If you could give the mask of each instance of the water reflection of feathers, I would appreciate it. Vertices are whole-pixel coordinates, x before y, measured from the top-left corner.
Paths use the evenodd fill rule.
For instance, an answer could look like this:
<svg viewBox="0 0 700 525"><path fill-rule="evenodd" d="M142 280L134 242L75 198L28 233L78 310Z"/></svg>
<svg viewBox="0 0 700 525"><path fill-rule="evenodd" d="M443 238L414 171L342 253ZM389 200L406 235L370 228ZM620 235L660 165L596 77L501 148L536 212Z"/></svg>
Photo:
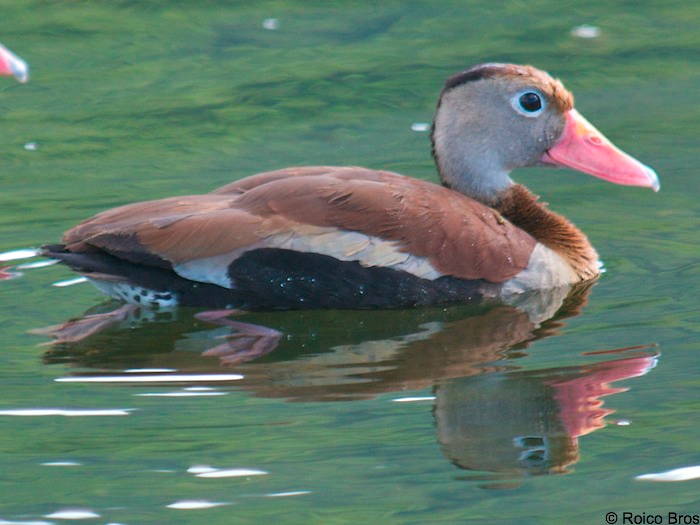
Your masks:
<svg viewBox="0 0 700 525"><path fill-rule="evenodd" d="M612 411L603 408L599 397L619 392L608 383L645 374L653 365L655 353L643 350L590 364L530 371L519 371L515 361L533 341L556 334L564 318L578 315L587 298L590 287L580 287L567 293L534 293L518 307L500 305L396 311L250 313L244 320L273 326L285 334L276 350L261 359L236 365L234 370L245 377L234 385L262 397L283 398L292 401L330 401L368 399L382 393L434 388L437 435L444 455L460 468L495 473L508 479L528 474L561 473L578 460L578 438L605 425L603 419ZM73 345L54 348L44 356L47 362L69 362L102 369L147 368L173 368L183 373L221 371L219 360L200 354L214 338L225 336L228 328L208 329L187 314L180 319L138 323L138 330L124 328L134 326L135 318Z"/></svg>

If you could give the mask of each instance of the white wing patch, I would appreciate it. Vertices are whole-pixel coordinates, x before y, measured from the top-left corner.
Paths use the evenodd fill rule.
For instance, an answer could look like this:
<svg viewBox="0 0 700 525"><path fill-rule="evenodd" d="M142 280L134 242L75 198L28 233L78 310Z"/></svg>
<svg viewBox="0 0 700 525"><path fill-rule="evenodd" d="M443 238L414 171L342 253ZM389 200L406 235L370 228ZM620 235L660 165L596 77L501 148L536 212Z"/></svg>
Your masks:
<svg viewBox="0 0 700 525"><path fill-rule="evenodd" d="M330 256L342 261L356 261L366 267L385 267L408 272L418 277L433 280L443 276L434 267L427 258L413 255L400 251L398 242L390 241L356 232L304 225L295 231L272 235L254 244L232 252L211 257L191 260L174 266L175 272L187 279L215 284L228 288L235 288L228 274L229 265L246 252L262 248L275 248L291 250L303 253L312 253Z"/></svg>

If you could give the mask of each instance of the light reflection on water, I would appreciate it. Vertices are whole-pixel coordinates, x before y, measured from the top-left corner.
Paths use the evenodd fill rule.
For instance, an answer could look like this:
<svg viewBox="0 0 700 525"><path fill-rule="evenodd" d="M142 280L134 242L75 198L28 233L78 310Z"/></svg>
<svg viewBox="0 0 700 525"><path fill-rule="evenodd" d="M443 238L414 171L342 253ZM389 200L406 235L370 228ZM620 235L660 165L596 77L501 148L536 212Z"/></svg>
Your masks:
<svg viewBox="0 0 700 525"><path fill-rule="evenodd" d="M8 409L0 410L0 416L18 416L22 417L51 416L81 417L88 416L128 416L133 409L72 409L50 408L26 408L24 409Z"/></svg>
<svg viewBox="0 0 700 525"><path fill-rule="evenodd" d="M663 472L644 474L636 476L635 479L642 481L671 482L694 480L700 478L700 465L693 466L690 466L678 468Z"/></svg>
<svg viewBox="0 0 700 525"><path fill-rule="evenodd" d="M181 500L165 506L168 508L180 510L195 510L211 508L233 504L229 502L216 502L201 500Z"/></svg>
<svg viewBox="0 0 700 525"><path fill-rule="evenodd" d="M235 381L243 379L242 374L160 374L156 375L148 374L142 375L79 376L60 377L53 380L60 383L164 383L171 383L175 382L184 384L194 382L222 382Z"/></svg>
<svg viewBox="0 0 700 525"><path fill-rule="evenodd" d="M207 392L177 391L171 392L147 392L134 394L135 396L144 397L187 397L210 396L216 396L227 395L227 392L221 392L211 391Z"/></svg>
<svg viewBox="0 0 700 525"><path fill-rule="evenodd" d="M100 517L100 514L88 509L63 509L51 513L44 516L44 517L53 519L68 520L78 520L98 518Z"/></svg>

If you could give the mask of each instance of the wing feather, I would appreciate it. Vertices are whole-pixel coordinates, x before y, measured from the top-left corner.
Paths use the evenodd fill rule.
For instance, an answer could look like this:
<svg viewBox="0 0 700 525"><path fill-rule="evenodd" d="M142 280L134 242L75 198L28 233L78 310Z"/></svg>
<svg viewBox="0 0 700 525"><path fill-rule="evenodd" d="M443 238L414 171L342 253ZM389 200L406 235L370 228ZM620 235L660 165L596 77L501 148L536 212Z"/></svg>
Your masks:
<svg viewBox="0 0 700 525"><path fill-rule="evenodd" d="M531 236L500 217L497 212L458 193L434 184L392 173L351 167L339 168L322 166L293 168L255 175L227 185L210 194L178 197L123 206L99 214L68 231L63 239L69 249L75 251L103 250L131 261L166 261L173 265L192 268L193 262L214 258L218 261L232 260L251 249L268 246L330 254L348 260L355 259L368 266L419 265L427 276L450 275L461 278L503 282L525 268L536 243ZM434 270L425 270L425 263ZM219 275L214 281L223 282Z"/></svg>

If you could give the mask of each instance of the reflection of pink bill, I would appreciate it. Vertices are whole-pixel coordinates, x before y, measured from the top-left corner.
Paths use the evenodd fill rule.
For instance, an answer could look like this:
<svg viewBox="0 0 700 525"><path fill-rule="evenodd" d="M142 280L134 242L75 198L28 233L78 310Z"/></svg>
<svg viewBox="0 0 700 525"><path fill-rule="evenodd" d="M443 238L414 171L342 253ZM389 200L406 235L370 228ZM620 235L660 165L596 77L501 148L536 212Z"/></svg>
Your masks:
<svg viewBox="0 0 700 525"><path fill-rule="evenodd" d="M28 81L29 77L29 69L25 61L24 61L13 53L8 49L0 44L0 75L10 76L14 76L19 82L24 83Z"/></svg>
<svg viewBox="0 0 700 525"><path fill-rule="evenodd" d="M561 410L561 419L569 436L578 437L587 434L605 426L604 418L614 413L611 409L603 408L603 402L598 398L626 391L627 388L610 386L614 382L644 375L656 366L658 354L653 354L596 363L582 368L586 373L569 379L555 380L548 383L554 392L553 398L557 400Z"/></svg>
<svg viewBox="0 0 700 525"><path fill-rule="evenodd" d="M20 272L12 272L8 270L13 267L9 266L6 266L4 267L0 267L0 280L8 280L19 277L22 275Z"/></svg>

